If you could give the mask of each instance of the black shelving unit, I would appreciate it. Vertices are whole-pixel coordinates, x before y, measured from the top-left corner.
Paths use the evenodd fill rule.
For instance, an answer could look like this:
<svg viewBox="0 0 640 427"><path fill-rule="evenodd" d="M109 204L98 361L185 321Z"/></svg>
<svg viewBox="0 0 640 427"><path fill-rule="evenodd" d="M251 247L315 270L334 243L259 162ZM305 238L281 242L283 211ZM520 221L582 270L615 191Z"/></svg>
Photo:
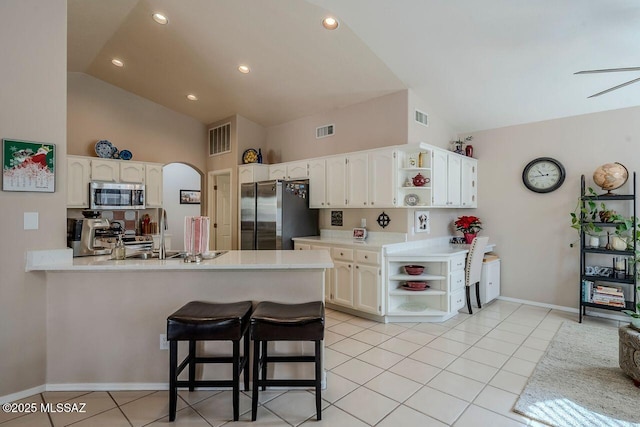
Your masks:
<svg viewBox="0 0 640 427"><path fill-rule="evenodd" d="M635 259L637 242L635 238L636 222L637 215L636 210L636 174L634 171L632 185L632 194L606 194L595 196L585 194L585 175L581 176L581 207L585 208L586 204L591 201L601 202L614 201L628 201L632 203L632 212L633 224L630 233L634 245L627 250L615 250L598 247L594 248L585 246L585 238L584 225L592 224L603 229L610 229L612 233L618 224L614 222L593 222L586 219L583 212L581 215L580 252L580 284L579 288L580 308L579 322L581 323L587 307L607 310L620 311L626 309L635 311L637 296L636 288L637 278L635 267L631 270L632 274L621 277L616 277L601 275L589 275L585 274L587 257L591 254L601 254L613 256L623 256ZM610 283L622 285L625 296L625 307L621 307L591 302L585 286L585 281ZM613 258L610 263L613 264Z"/></svg>

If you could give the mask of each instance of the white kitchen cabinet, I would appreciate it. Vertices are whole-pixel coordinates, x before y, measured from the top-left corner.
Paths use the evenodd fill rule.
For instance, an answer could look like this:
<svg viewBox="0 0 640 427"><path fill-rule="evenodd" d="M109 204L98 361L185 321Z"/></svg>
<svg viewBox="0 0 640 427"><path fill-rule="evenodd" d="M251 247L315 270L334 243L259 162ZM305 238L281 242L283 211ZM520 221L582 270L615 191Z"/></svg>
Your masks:
<svg viewBox="0 0 640 427"><path fill-rule="evenodd" d="M500 294L500 259L484 262L483 261L480 285L480 291L481 303L484 304L497 298Z"/></svg>
<svg viewBox="0 0 640 427"><path fill-rule="evenodd" d="M443 207L461 207L461 180L462 160L463 156L444 150L434 148L432 154L432 206Z"/></svg>
<svg viewBox="0 0 640 427"><path fill-rule="evenodd" d="M286 163L286 179L290 180L299 179L308 179L308 162L305 160L303 161L290 162Z"/></svg>
<svg viewBox="0 0 640 427"><path fill-rule="evenodd" d="M71 156L67 156L67 208L89 208L89 185L91 178L91 160L85 157Z"/></svg>
<svg viewBox="0 0 640 427"><path fill-rule="evenodd" d="M354 154L346 155L346 164L348 176L347 181L346 205L350 207L359 208L367 207L368 203L368 188L369 184L368 161L368 153L358 153Z"/></svg>
<svg viewBox="0 0 640 427"><path fill-rule="evenodd" d="M163 164L145 164L145 195L146 199L145 203L148 208L163 207Z"/></svg>
<svg viewBox="0 0 640 427"><path fill-rule="evenodd" d="M354 298L353 297L353 262L347 261L340 261L334 260L334 265L332 277L333 289L333 298L331 302L348 307L353 307Z"/></svg>
<svg viewBox="0 0 640 427"><path fill-rule="evenodd" d="M140 162L120 161L122 162L118 162L119 166L119 182L128 183L145 183L145 164Z"/></svg>
<svg viewBox="0 0 640 427"><path fill-rule="evenodd" d="M326 163L325 159L312 159L308 161L309 184L309 203L311 208L322 208L326 207L327 200L326 199Z"/></svg>
<svg viewBox="0 0 640 427"><path fill-rule="evenodd" d="M287 170L286 169L286 164L282 163L278 163L280 164L275 164L269 165L269 179L271 180L275 180L279 179L282 180L286 179Z"/></svg>
<svg viewBox="0 0 640 427"><path fill-rule="evenodd" d="M264 181L269 179L269 165L256 163L254 164L250 164L242 165L238 166L238 180L239 184L255 182Z"/></svg>
<svg viewBox="0 0 640 427"><path fill-rule="evenodd" d="M381 270L378 252L360 250L356 250L356 260L354 272L354 309L379 315L383 315L382 304Z"/></svg>
<svg viewBox="0 0 640 427"><path fill-rule="evenodd" d="M325 269L325 301L333 302L334 297L333 296L334 291L333 288L333 283L332 279L333 273L333 269ZM315 250L323 250L328 251L330 256L331 249L330 247L314 245L310 245L310 249Z"/></svg>
<svg viewBox="0 0 640 427"><path fill-rule="evenodd" d="M381 149L368 152L368 207L395 207L397 204L397 153L395 149Z"/></svg>
<svg viewBox="0 0 640 427"><path fill-rule="evenodd" d="M96 159L91 159L91 181L115 182L119 182L120 176L120 168L118 160Z"/></svg>
<svg viewBox="0 0 640 427"><path fill-rule="evenodd" d="M294 250L310 250L311 246L312 245L300 243L295 242L297 243L294 243Z"/></svg>
<svg viewBox="0 0 640 427"><path fill-rule="evenodd" d="M347 177L346 160L346 156L333 156L326 159L326 206L329 208L333 208L346 207L346 195L347 187L346 183Z"/></svg>
<svg viewBox="0 0 640 427"><path fill-rule="evenodd" d="M477 160L469 157L464 157L462 160L461 183L461 199L463 208L477 208Z"/></svg>

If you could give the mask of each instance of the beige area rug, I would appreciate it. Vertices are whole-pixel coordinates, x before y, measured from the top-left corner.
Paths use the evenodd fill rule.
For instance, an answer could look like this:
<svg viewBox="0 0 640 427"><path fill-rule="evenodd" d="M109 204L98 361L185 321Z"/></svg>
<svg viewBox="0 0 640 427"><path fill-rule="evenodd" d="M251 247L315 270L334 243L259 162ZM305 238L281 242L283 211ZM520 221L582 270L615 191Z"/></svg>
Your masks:
<svg viewBox="0 0 640 427"><path fill-rule="evenodd" d="M549 346L545 354L539 362L514 407L514 411L525 416L555 427L573 426L578 427L613 426L617 427L640 426L640 388L636 388L631 379L623 373L618 364L618 328L587 325L573 322L564 322Z"/></svg>

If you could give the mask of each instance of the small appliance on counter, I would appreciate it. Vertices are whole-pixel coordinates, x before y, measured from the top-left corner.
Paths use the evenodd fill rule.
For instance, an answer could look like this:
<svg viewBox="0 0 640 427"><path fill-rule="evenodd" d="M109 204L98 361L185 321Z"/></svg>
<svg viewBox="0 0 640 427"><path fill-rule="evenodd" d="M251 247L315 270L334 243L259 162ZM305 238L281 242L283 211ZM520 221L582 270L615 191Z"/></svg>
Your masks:
<svg viewBox="0 0 640 427"><path fill-rule="evenodd" d="M74 257L94 255L104 255L111 254L111 246L106 246L96 238L100 236L100 233L110 229L110 224L107 219L97 218L87 218L81 219L67 218L67 243L68 247L72 248Z"/></svg>

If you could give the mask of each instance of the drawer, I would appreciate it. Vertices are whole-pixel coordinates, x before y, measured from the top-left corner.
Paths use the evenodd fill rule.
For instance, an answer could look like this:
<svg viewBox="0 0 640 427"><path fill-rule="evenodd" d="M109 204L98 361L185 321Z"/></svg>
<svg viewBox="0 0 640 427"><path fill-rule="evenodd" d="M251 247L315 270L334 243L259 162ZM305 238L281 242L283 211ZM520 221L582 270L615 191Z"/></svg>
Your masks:
<svg viewBox="0 0 640 427"><path fill-rule="evenodd" d="M464 290L465 284L465 272L464 270L460 270L450 274L451 284L450 288L452 293L460 289Z"/></svg>
<svg viewBox="0 0 640 427"><path fill-rule="evenodd" d="M465 290L464 288L454 292L450 296L450 311L454 312L466 306L465 295Z"/></svg>
<svg viewBox="0 0 640 427"><path fill-rule="evenodd" d="M462 256L453 258L451 261L451 268L450 266L451 271L464 270L465 268L466 260L466 256Z"/></svg>
<svg viewBox="0 0 640 427"><path fill-rule="evenodd" d="M372 251L356 250L356 256L355 260L359 263L366 264L380 265L380 256L379 252Z"/></svg>
<svg viewBox="0 0 640 427"><path fill-rule="evenodd" d="M353 249L349 249L343 248L335 247L331 249L331 255L332 259L337 260L352 261L354 260L353 255Z"/></svg>

